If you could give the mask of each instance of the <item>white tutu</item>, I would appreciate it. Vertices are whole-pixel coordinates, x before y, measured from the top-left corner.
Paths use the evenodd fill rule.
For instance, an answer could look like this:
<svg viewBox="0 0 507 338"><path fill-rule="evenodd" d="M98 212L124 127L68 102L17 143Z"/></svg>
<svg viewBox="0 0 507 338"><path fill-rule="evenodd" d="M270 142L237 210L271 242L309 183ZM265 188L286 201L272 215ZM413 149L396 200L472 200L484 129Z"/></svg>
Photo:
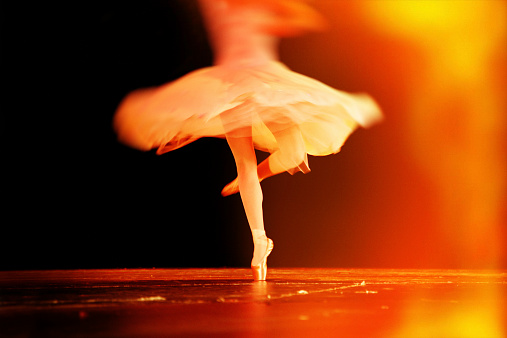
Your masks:
<svg viewBox="0 0 507 338"><path fill-rule="evenodd" d="M231 68L223 66L216 66L205 68L192 72L181 78L158 88L141 90L131 93L120 106L115 117L115 128L121 141L132 147L142 150L158 149L157 153L161 154L178 148L203 137L225 137L226 133L239 137L252 135L254 146L258 149L272 153L277 150L290 148L279 144L278 134L289 132L302 139L306 149L299 149L310 155L321 156L337 153L347 138L358 125L366 127L381 118L380 109L368 95L353 95L336 90L318 81L292 71L279 62L273 61L260 66L240 68ZM301 158L301 154L285 154L286 157Z"/></svg>

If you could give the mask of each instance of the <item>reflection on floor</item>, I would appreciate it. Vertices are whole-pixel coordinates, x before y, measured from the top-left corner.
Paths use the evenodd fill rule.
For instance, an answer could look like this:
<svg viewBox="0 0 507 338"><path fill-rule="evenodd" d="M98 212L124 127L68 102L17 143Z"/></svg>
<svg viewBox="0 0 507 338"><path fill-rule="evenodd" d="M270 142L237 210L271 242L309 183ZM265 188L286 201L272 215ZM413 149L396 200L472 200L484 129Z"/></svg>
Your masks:
<svg viewBox="0 0 507 338"><path fill-rule="evenodd" d="M248 269L162 269L106 270L30 271L0 271L0 337L152 337L187 336L254 337L258 336L301 337L505 337L507 271L410 270L274 268L269 270L267 282L253 282Z"/></svg>

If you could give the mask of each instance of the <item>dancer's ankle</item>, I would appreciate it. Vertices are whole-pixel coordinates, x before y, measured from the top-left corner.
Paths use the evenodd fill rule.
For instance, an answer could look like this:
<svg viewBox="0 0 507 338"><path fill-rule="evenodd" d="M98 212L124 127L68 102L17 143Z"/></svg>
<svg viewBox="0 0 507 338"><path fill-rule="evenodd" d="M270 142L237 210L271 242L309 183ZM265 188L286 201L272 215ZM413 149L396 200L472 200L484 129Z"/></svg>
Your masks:
<svg viewBox="0 0 507 338"><path fill-rule="evenodd" d="M267 239L267 237L264 229L251 229L252 235L252 236L254 243L257 242L265 243L265 242Z"/></svg>

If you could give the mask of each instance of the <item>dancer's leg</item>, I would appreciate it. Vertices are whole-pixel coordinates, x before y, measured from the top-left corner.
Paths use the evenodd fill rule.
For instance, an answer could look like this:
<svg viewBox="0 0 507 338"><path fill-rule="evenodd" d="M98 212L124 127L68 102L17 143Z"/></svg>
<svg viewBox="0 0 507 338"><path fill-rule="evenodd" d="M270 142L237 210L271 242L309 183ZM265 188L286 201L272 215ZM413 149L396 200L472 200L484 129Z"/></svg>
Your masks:
<svg viewBox="0 0 507 338"><path fill-rule="evenodd" d="M252 265L258 265L265 255L268 242L265 234L264 227L262 204L263 198L262 192L257 173L257 161L251 137L233 137L226 135L227 140L233 154L236 163L238 176L238 185L245 212L251 229L254 243L254 254L252 260Z"/></svg>
<svg viewBox="0 0 507 338"><path fill-rule="evenodd" d="M304 148L304 144L302 140L299 136L299 131L294 127L283 132L277 133L275 137L281 149L274 152L257 166L257 174L259 182L263 181L265 179L284 172L287 171L287 167L295 167L304 162L306 153ZM222 191L222 196L228 196L237 193L239 190L238 178L226 185ZM290 158L290 164L287 163L287 159L283 157L285 154L289 154L293 157Z"/></svg>
<svg viewBox="0 0 507 338"><path fill-rule="evenodd" d="M280 167L275 167L275 170L273 170L269 163L270 159L274 155L280 151L276 151L263 161L257 166L257 174L259 182L261 182L265 179L284 172L286 170ZM223 189L221 194L225 197L239 192L238 178L236 178L226 185ZM271 162L275 162L272 159Z"/></svg>

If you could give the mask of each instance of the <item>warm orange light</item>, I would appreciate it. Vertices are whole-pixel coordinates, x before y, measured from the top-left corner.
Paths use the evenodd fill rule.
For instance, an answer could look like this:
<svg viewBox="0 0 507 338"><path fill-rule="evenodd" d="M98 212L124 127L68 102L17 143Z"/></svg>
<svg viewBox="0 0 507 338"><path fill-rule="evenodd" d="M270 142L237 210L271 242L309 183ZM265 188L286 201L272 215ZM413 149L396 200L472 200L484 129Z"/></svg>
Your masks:
<svg viewBox="0 0 507 338"><path fill-rule="evenodd" d="M507 3L502 1L369 1L361 3L365 12L377 30L413 45L424 57L424 67L411 73L410 92L411 108L408 112L408 135L414 157L434 185L440 217L440 230L448 249L437 264L453 264L460 267L499 268L504 243L502 236L507 166L505 160L505 69L500 60L505 57L505 43L507 36ZM455 301L457 305L453 312L446 311L443 307L433 309L430 301L424 306L414 300L412 308L408 308L397 336L403 337L412 336L504 337L504 308L491 306L478 309L467 305L463 300L464 295L457 294ZM478 300L504 297L499 289L493 285L471 296ZM430 298L428 294L421 294L419 299Z"/></svg>
<svg viewBox="0 0 507 338"><path fill-rule="evenodd" d="M472 338L484 337L493 338L504 338L504 311L499 307L495 307L499 304L492 305L491 299L501 299L502 295L498 286L493 283L478 286L476 295L469 288L465 291L459 292L451 299L444 300L434 297L442 297L436 293L435 289L417 295L413 295L413 299L408 299L407 306L404 310L399 327L394 327L388 337L449 337Z"/></svg>
<svg viewBox="0 0 507 338"><path fill-rule="evenodd" d="M505 159L505 75L501 59L505 54L507 15L506 1L394 1L362 2L365 11L376 29L415 46L424 58L424 66L411 74L410 92L411 108L405 113L409 116L408 136L415 158L436 186L441 220L441 230L450 246L449 252L458 252L457 257L448 257L452 264L463 267L493 268L498 267L503 248L501 229L506 223L502 220L507 167Z"/></svg>

